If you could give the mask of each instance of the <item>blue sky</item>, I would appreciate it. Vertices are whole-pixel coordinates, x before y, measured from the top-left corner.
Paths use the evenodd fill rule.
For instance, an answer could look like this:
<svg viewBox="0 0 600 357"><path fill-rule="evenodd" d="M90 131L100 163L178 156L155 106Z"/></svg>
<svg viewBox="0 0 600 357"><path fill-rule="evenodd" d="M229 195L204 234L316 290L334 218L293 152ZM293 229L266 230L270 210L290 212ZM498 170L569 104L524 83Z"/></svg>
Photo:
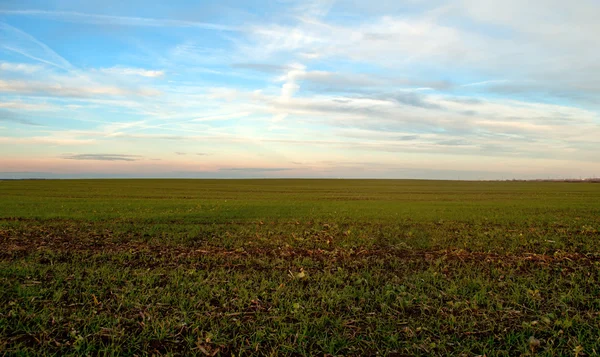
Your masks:
<svg viewBox="0 0 600 357"><path fill-rule="evenodd" d="M600 4L596 1L518 0L296 1L64 1L3 0L0 4L0 177L343 177L476 179L587 177L600 176L600 50L598 43Z"/></svg>

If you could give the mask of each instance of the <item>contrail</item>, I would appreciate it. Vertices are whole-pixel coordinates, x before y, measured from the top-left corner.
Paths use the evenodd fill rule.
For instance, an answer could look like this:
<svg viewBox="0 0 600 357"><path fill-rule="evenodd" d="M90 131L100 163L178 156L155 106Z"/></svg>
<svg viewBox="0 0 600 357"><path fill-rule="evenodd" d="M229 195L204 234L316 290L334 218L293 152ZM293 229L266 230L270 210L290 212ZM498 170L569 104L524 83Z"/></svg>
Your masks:
<svg viewBox="0 0 600 357"><path fill-rule="evenodd" d="M0 21L0 34L3 34L7 36L0 36L1 42L0 46L10 51L20 54L24 56L53 66L67 71L71 71L75 69L72 64L49 47L29 34L19 29ZM18 46L18 40L31 42L41 48L45 55L51 58L43 58L33 52L33 54L25 48Z"/></svg>
<svg viewBox="0 0 600 357"><path fill-rule="evenodd" d="M180 20L119 16L91 14L77 12L63 11L29 10L0 10L0 14L43 17L70 22L101 25L141 26L142 27L179 27L196 28L220 31L241 31L240 28L224 25L210 23Z"/></svg>

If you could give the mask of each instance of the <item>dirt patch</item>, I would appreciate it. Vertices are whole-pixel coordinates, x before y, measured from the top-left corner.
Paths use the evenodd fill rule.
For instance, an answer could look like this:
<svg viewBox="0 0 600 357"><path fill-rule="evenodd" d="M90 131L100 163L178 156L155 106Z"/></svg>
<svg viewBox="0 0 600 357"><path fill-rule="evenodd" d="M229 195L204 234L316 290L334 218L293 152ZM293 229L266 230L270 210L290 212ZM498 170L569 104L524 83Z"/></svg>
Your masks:
<svg viewBox="0 0 600 357"><path fill-rule="evenodd" d="M207 255L230 260L246 258L275 258L292 259L306 257L314 260L331 261L353 260L358 258L385 259L389 258L421 261L433 263L451 262L513 264L526 262L541 265L572 261L578 264L591 265L600 262L600 253L587 254L572 252L556 251L546 254L525 252L511 253L500 253L480 252L461 249L415 249L403 247L378 245L345 247L334 244L326 247L313 248L291 246L284 241L279 242L273 241L261 246L260 241L253 244L241 244L234 248L227 248L217 243L202 242L186 244L170 244L168 237L162 237L163 242L147 239L138 232L115 232L91 222L62 221L57 220L55 225L27 224L19 227L0 229L0 260L14 260L41 252L67 253L76 255L115 254L126 253L144 260L163 260L167 258L175 262L181 262ZM317 241L321 238L320 234L331 228L328 224L322 224L324 230L316 232L314 237L306 237ZM291 222L290 224L299 225L314 224L311 222ZM2 218L4 220L29 221L22 218ZM248 236L248 243L256 237ZM264 225L262 221L252 225Z"/></svg>
<svg viewBox="0 0 600 357"><path fill-rule="evenodd" d="M177 260L188 260L206 255L234 259L249 257L282 258L291 259L305 257L316 259L346 260L361 258L391 258L434 262L439 261L449 261L503 263L529 262L543 264L549 264L565 261L573 261L590 264L600 262L600 255L595 254L568 253L559 251L549 254L522 253L518 254L502 254L483 252L476 252L460 249L427 250L421 249L402 249L386 247L354 248L333 247L328 249L312 249L292 247L285 245L278 247L247 247L232 249L216 246L205 245L200 247L132 241L116 242L112 240L110 231L79 235L68 231L41 230L34 232L19 232L7 230L0 230L0 259L5 260L19 259L34 253L47 251L59 253L88 254L110 254L127 253L140 256L161 258L168 257Z"/></svg>

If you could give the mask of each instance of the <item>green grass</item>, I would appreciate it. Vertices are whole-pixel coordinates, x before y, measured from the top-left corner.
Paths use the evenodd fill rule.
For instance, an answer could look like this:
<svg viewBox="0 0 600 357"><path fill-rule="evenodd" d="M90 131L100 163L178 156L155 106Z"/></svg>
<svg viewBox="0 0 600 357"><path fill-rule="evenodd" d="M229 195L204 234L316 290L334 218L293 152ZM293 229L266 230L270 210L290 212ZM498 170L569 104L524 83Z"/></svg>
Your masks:
<svg viewBox="0 0 600 357"><path fill-rule="evenodd" d="M0 354L13 355L300 355L374 355L555 356L598 355L600 344L600 184L578 183L403 181L383 180L69 180L61 181L0 181Z"/></svg>

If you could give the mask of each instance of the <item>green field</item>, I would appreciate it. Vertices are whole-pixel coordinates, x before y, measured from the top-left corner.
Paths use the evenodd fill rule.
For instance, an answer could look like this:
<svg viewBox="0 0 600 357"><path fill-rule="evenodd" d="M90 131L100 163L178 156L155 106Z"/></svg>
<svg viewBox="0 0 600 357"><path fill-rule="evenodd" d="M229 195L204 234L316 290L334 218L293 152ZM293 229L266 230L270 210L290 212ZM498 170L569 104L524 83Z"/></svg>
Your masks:
<svg viewBox="0 0 600 357"><path fill-rule="evenodd" d="M410 181L406 180L64 180L60 181L0 181L0 355L236 355L322 355L591 356L600 354L600 183Z"/></svg>

